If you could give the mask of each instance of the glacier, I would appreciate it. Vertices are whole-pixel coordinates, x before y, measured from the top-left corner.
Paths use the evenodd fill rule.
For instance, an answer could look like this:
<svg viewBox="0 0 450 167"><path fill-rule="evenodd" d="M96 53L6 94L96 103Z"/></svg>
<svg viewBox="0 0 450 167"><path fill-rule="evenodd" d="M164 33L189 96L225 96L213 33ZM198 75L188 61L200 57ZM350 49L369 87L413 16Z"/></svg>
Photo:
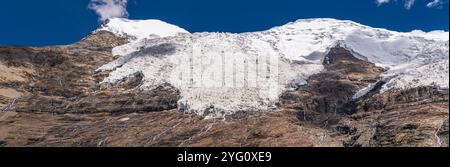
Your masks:
<svg viewBox="0 0 450 167"><path fill-rule="evenodd" d="M425 32L418 30L410 32L397 32L379 28L374 28L350 21L324 18L320 19L303 19L263 31L242 33L223 33L211 32L191 33L177 26L157 20L131 20L118 18L109 20L96 31L109 31L118 35L128 37L129 43L114 48L112 52L114 56L120 56L116 60L100 67L97 71L110 71L109 76L102 82L114 84L138 72L143 74L144 78L140 89L150 90L162 85L168 84L180 90L180 99L178 105L180 110L189 113L193 113L211 118L218 118L241 111L268 111L276 108L280 95L285 91L306 84L309 76L319 73L324 69L324 58L330 48L339 45L348 49L358 58L375 64L387 70L381 75L387 82L383 87L381 91L410 88L422 86L435 86L448 89L448 83L449 33L444 31ZM359 91L354 97L362 97L371 87Z"/></svg>

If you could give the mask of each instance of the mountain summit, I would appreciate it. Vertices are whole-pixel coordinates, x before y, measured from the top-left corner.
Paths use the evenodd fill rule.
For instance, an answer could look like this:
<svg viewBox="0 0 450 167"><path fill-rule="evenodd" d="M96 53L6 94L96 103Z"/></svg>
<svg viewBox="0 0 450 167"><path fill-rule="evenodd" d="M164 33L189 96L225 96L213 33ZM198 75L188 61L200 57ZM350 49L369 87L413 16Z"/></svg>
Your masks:
<svg viewBox="0 0 450 167"><path fill-rule="evenodd" d="M104 30L109 31L121 36L126 36L135 40L146 38L161 38L170 36L174 36L181 33L189 33L189 32L177 26L158 20L130 20L122 18L113 18L105 21L101 27L96 31L100 31Z"/></svg>

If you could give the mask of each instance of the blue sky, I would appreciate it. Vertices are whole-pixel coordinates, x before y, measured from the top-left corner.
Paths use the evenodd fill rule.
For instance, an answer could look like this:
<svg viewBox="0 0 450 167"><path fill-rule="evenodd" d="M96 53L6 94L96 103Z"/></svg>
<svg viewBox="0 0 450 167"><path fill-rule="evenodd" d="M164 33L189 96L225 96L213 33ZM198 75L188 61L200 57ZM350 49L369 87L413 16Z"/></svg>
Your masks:
<svg viewBox="0 0 450 167"><path fill-rule="evenodd" d="M130 19L159 19L179 26L191 32L213 31L228 32L243 32L263 30L303 18L331 18L352 20L369 26L385 28L398 31L410 31L418 28L425 31L436 30L449 30L449 13L448 0L436 0L440 5L427 6L432 0L324 0L199 0L128 0L126 11ZM0 6L0 45L22 45L37 46L67 44L78 41L97 28L100 23L98 15L88 7L90 0L41 0L37 1L25 0L4 0ZM414 2L408 9L405 4L410 1Z"/></svg>

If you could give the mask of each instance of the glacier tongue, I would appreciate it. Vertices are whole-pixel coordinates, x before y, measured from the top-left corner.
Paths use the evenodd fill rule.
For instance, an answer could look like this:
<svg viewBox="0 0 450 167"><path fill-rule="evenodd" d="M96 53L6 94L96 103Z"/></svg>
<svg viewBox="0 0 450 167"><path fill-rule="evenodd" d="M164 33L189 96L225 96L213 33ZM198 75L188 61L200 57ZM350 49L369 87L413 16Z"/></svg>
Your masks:
<svg viewBox="0 0 450 167"><path fill-rule="evenodd" d="M311 19L301 20L264 31L258 32L236 34L228 33L190 33L176 26L155 20L139 21L134 21L123 19L112 19L100 29L110 31L119 35L131 37L129 43L113 49L113 54L121 57L101 67L99 71L107 70L112 72L103 82L115 83L137 72L141 72L144 76L144 82L141 89L152 89L163 84L168 83L180 90L181 98L178 103L181 111L212 117L220 117L240 111L266 111L276 106L279 96L286 90L299 85L306 84L308 77L323 70L322 62L329 49L337 44L343 45L354 53L356 57L373 63L379 66L389 69L383 75L392 79L383 87L383 91L387 90L430 85L448 88L448 32L438 31L427 33L420 31L405 33L373 28L349 21L344 21L332 19Z"/></svg>

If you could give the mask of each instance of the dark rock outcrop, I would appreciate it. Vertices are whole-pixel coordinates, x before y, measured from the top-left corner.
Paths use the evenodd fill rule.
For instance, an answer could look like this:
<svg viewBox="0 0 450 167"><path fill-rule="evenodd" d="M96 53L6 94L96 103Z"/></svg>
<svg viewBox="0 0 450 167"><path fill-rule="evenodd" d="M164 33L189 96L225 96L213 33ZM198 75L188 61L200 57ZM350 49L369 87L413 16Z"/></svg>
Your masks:
<svg viewBox="0 0 450 167"><path fill-rule="evenodd" d="M323 124L324 121L331 120L336 117L354 112L353 95L359 90L369 85L378 81L383 70L375 65L356 58L352 54L351 52L342 47L338 46L331 49L324 61L325 71L310 77L308 81L308 84L300 87L296 90L287 92L281 96L282 106L288 109L292 109L300 111L298 116L301 121L311 121L317 124Z"/></svg>

